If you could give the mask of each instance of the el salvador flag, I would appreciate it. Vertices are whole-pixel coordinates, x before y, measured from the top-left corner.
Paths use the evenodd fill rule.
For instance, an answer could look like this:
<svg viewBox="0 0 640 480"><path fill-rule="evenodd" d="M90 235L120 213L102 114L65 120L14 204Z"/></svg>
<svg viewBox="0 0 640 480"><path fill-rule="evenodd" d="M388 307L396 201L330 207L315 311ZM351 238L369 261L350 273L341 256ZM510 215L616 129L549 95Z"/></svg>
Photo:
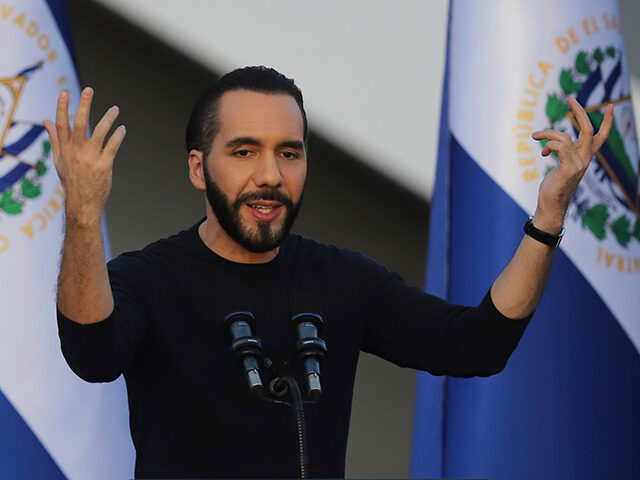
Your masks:
<svg viewBox="0 0 640 480"><path fill-rule="evenodd" d="M520 343L503 372L487 379L436 378L421 372L418 381L411 473L413 477L488 477L493 479L640 478L640 232L638 190L639 155L631 99L631 88L617 5L614 0L543 0L514 2L510 0L450 1L449 33L436 182L432 204L427 290L461 304L477 304L518 247L526 217L535 210L539 183L557 159L540 157L542 146L530 138L532 131L553 127L576 138L578 129L566 102L571 95L580 99L597 131L606 104L615 103L615 121L608 141L593 160L571 204L565 224L567 232L556 254L544 296Z"/></svg>
<svg viewBox="0 0 640 480"><path fill-rule="evenodd" d="M0 58L0 463L0 479L99 479L132 478L134 453L129 434L125 387L123 380L109 385L90 385L77 378L69 369L61 354L55 317L55 290L63 231L63 193L54 168L50 145L40 121L54 118L57 95L65 88L70 92L72 115L78 103L80 88L75 70L69 25L64 0L9 0L0 3L0 42L4 47L4 53Z"/></svg>

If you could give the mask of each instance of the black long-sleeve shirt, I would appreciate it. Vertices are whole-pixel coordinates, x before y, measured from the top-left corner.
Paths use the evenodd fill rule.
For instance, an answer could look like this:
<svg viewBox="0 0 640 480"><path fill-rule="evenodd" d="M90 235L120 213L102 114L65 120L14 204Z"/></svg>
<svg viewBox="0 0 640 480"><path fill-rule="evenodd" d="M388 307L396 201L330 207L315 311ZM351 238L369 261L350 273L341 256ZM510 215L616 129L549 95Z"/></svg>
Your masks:
<svg viewBox="0 0 640 480"><path fill-rule="evenodd" d="M457 306L406 285L400 276L357 252L315 242L296 235L288 235L274 260L264 264L238 264L219 257L202 242L196 230L200 222L190 229L147 246L141 251L125 253L107 264L116 309L106 320L84 326L57 313L63 355L75 373L89 382L113 381L124 372L128 391L131 435L137 452L135 478L298 477L296 432L290 408L265 402L250 393L246 377L230 350L230 337L222 318L232 311L249 309L257 319L256 335L261 338L265 354L273 363L272 369L263 369L265 384L276 375L293 374L302 387L304 381L289 323L292 315L306 309L320 314L326 323L322 335L329 351L322 365L323 393L318 403L306 406L311 477L343 477L354 379L359 350L370 352L404 367L418 368L437 375L486 376L502 370L530 320L510 320L497 311L488 293L477 308Z"/></svg>

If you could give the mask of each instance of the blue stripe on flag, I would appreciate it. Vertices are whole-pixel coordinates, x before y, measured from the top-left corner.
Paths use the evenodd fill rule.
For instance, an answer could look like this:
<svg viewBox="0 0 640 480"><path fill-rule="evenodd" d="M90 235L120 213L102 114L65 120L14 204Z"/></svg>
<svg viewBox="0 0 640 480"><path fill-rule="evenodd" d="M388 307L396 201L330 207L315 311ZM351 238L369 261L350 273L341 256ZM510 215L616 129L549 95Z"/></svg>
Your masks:
<svg viewBox="0 0 640 480"><path fill-rule="evenodd" d="M35 125L28 130L21 138L12 144L4 147L2 153L0 153L0 160L5 152L11 155L18 156L36 140L45 130L43 126ZM0 194L13 185L29 171L32 168L29 164L21 163L0 178Z"/></svg>
<svg viewBox="0 0 640 480"><path fill-rule="evenodd" d="M35 72L39 69L40 64L36 64L34 65L29 67L21 71L16 75L18 76L27 76ZM14 125L15 123L11 124Z"/></svg>
<svg viewBox="0 0 640 480"><path fill-rule="evenodd" d="M578 91L576 95L576 100L582 105L589 105L589 98L593 91L598 85L602 79L602 74L599 66L594 69L587 79L582 85Z"/></svg>
<svg viewBox="0 0 640 480"><path fill-rule="evenodd" d="M485 379L449 379L448 393L446 453L444 474L449 477L489 477L495 480L557 478L640 478L638 433L640 429L640 357L618 323L593 289L563 252L558 250L543 299L528 329L505 370L499 375ZM450 300L460 303L477 303L511 257L520 241L526 214L471 158L454 139L451 160L451 243Z"/></svg>
<svg viewBox="0 0 640 480"><path fill-rule="evenodd" d="M27 148L45 131L45 127L38 125L34 125L19 139L15 142L11 144L4 147L2 153L7 153L16 156L23 152Z"/></svg>
<svg viewBox="0 0 640 480"><path fill-rule="evenodd" d="M2 425L0 439L0 477L4 479L21 480L45 479L50 480L65 479L64 475L44 447L4 395L0 394L0 417Z"/></svg>
<svg viewBox="0 0 640 480"><path fill-rule="evenodd" d="M28 172L31 168L30 166L22 163L20 163L5 175L0 178L0 193L2 193L13 185Z"/></svg>

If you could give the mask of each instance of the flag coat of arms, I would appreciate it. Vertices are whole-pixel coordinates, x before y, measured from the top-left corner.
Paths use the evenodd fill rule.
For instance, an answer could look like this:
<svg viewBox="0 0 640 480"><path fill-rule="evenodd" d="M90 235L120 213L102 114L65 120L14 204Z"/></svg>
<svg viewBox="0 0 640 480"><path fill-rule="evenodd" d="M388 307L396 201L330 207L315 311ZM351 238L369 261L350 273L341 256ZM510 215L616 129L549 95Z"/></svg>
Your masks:
<svg viewBox="0 0 640 480"><path fill-rule="evenodd" d="M60 352L55 313L55 287L62 241L64 196L54 168L51 148L41 120L54 117L57 96L64 89L69 90L73 109L79 98L80 90L75 68L64 0L11 0L0 3L0 40L6 51L0 58L0 278L0 421L0 478L23 479L44 478L94 479L128 478L132 475L134 454L129 435L124 383L120 381L113 385L89 385L77 378L69 369Z"/></svg>
<svg viewBox="0 0 640 480"><path fill-rule="evenodd" d="M436 184L432 204L427 289L456 303L477 304L516 250L527 215L535 212L539 183L557 163L557 156L541 157L544 144L530 138L533 131L552 128L576 137L580 131L567 102L571 96L579 100L597 131L609 102L615 105L613 126L608 140L594 158L571 203L565 222L566 233L556 254L545 294L518 348L501 374L485 379L441 379L419 374L412 460L412 476L487 477L496 479L583 478L640 478L640 352L640 235L638 181L640 160L633 111L629 72L616 1L590 0L537 1L481 0L471 2L451 1L449 34Z"/></svg>

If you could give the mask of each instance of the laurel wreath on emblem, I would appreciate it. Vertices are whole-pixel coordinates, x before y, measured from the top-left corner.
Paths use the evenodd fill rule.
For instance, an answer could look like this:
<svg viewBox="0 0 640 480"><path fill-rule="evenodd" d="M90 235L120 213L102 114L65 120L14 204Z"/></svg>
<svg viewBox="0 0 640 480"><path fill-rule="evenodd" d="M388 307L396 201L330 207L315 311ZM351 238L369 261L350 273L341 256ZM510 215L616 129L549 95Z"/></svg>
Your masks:
<svg viewBox="0 0 640 480"><path fill-rule="evenodd" d="M577 194L572 201L576 207L577 214L581 221L582 228L586 228L599 240L604 240L608 232L612 233L620 246L627 248L632 239L640 242L640 221L637 217L637 175L631 165L631 161L625 149L624 142L614 119L612 129L605 145L611 157L615 158L619 170L622 174L635 179L635 198L630 196L623 214L611 220L611 207L603 202L594 203L584 198L577 200ZM564 120L571 116L568 98L579 94L586 88L593 88L594 78L602 82L600 66L607 58L613 61L620 61L620 53L615 47L611 46L605 49L597 48L591 53L582 51L577 54L572 68L562 69L559 75L559 84L562 91L548 95L545 112L552 128L565 133L567 123ZM603 112L598 108L585 108L595 130L599 128L604 118ZM547 166L545 175L558 164L557 152L553 152L548 158L555 162ZM547 139L540 141L541 149L547 144ZM602 165L606 163L605 159L598 155L598 159ZM603 168L602 174L604 177L607 173ZM577 134L577 123L573 132ZM565 125L556 127L559 122ZM578 189L585 189L581 184Z"/></svg>
<svg viewBox="0 0 640 480"><path fill-rule="evenodd" d="M8 168L2 168L4 173L0 175L0 213L14 216L22 213L25 203L40 196L42 192L40 179L48 172L47 162L51 155L51 146L48 139L42 140L45 130L42 125L26 120L15 119L14 115L18 101L24 89L25 84L31 76L42 68L44 62L38 62L23 70L14 77L0 79L0 85L3 89L0 98L0 116L3 126L0 130L0 168L5 161ZM32 146L40 143L41 149L39 154L34 155Z"/></svg>
<svg viewBox="0 0 640 480"><path fill-rule="evenodd" d="M49 156L51 149L50 142L47 140L42 142L42 152L41 156L33 167L34 174L26 176L22 178L18 185L7 188L0 197L0 210L9 215L16 215L22 213L22 209L26 201L30 199L35 199L41 195L41 186L38 181L39 178L44 176L47 172L48 168L45 162Z"/></svg>

